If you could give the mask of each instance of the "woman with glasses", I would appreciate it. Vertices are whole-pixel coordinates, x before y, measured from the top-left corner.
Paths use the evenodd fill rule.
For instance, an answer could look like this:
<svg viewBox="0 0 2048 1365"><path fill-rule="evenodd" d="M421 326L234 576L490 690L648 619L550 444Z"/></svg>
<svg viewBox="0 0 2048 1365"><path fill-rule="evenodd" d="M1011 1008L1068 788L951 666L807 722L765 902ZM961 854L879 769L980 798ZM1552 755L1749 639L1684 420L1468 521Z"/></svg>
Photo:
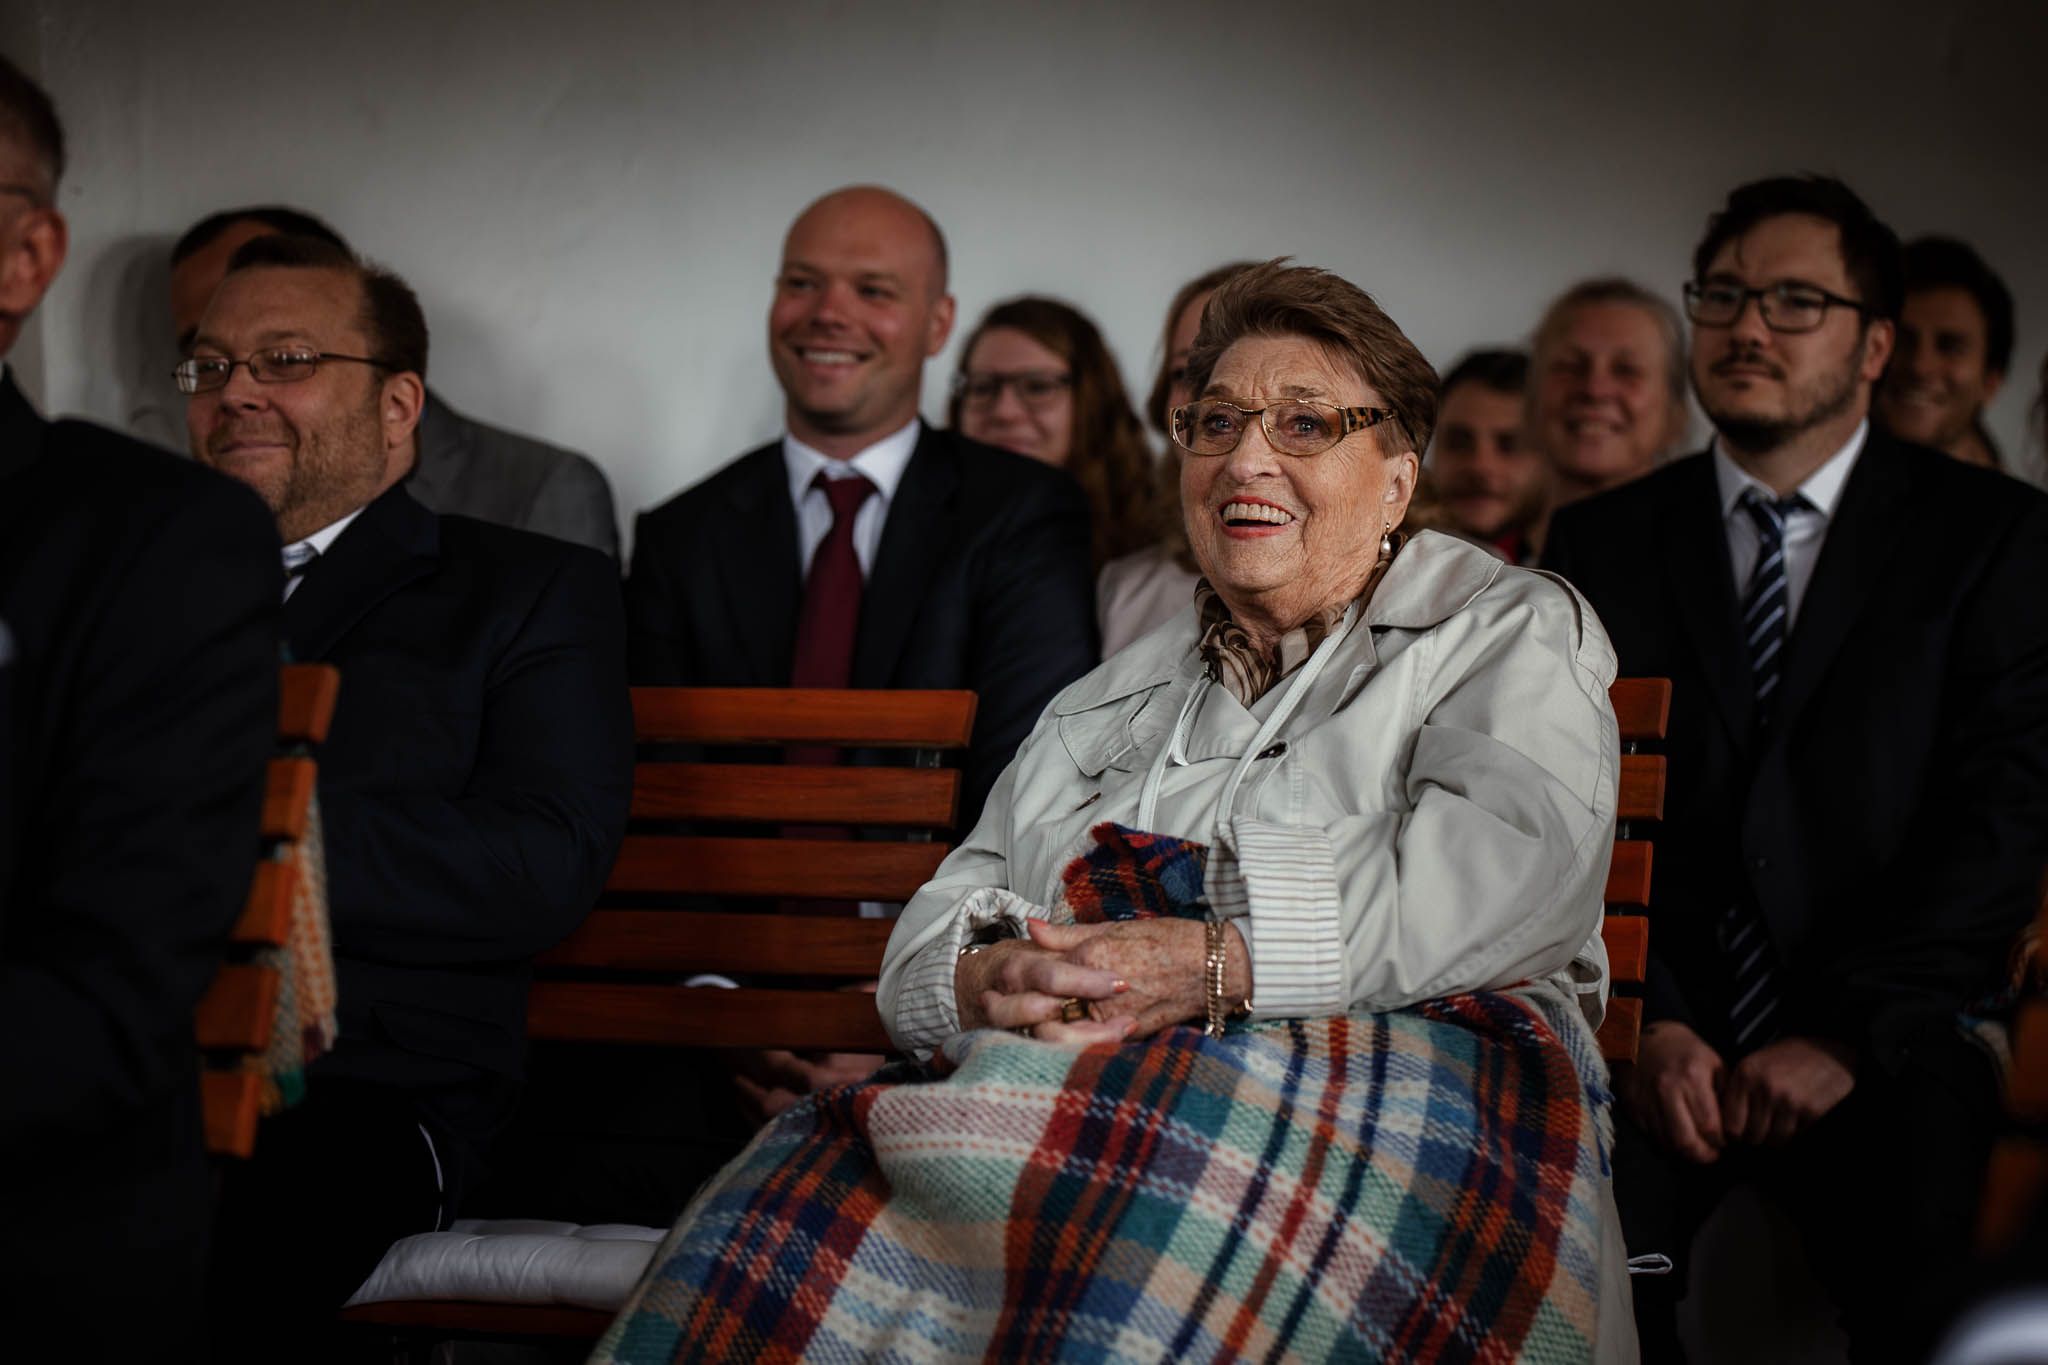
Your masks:
<svg viewBox="0 0 2048 1365"><path fill-rule="evenodd" d="M966 436L1068 469L1088 494L1093 527L1093 561L1096 568L1154 538L1149 521L1156 482L1154 460L1113 359L1093 322L1071 307L1050 297L1022 296L993 306L967 340L953 385L949 423Z"/></svg>
<svg viewBox="0 0 2048 1365"><path fill-rule="evenodd" d="M698 1196L597 1358L644 1360L693 1355L930 1359L1634 1360L1625 1260L1608 1182L1608 1081L1592 1034L1606 977L1599 933L1618 772L1612 653L1597 620L1568 586L1447 536L1401 530L1436 410L1436 374L1367 294L1332 274L1273 262L1235 275L1210 300L1189 358L1190 398L1171 413L1189 541L1202 574L1193 611L1107 661L1056 698L997 785L977 827L901 913L885 958L877 1008L908 1062L794 1109Z"/></svg>

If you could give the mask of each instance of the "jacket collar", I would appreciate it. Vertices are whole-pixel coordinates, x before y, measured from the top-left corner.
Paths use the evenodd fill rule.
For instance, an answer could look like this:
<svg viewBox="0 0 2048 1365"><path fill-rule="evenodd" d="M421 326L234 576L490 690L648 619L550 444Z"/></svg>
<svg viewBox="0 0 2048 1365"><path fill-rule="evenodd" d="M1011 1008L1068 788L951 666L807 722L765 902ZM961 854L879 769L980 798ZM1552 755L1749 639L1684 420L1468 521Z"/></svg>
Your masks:
<svg viewBox="0 0 2048 1365"><path fill-rule="evenodd" d="M440 528L438 517L415 501L401 481L372 501L333 544L285 604L286 635L295 661L325 660L344 635L369 612L402 587L434 572L439 560Z"/></svg>
<svg viewBox="0 0 2048 1365"><path fill-rule="evenodd" d="M851 674L855 687L886 687L892 684L898 662L918 609L960 530L951 509L960 482L959 465L961 454L956 438L921 424L917 444L892 498L876 558L865 585Z"/></svg>
<svg viewBox="0 0 2048 1365"><path fill-rule="evenodd" d="M10 369L0 373L0 478L7 478L26 470L41 453L47 424L18 389Z"/></svg>
<svg viewBox="0 0 2048 1365"><path fill-rule="evenodd" d="M1425 530L1411 538L1382 578L1352 636L1372 662L1371 632L1381 629L1430 630L1455 614L1491 585L1506 566L1496 556L1456 538ZM1190 684L1202 671L1191 606L1145 638L1158 646L1136 645L1118 653L1054 700L1055 714L1073 714L1177 679Z"/></svg>

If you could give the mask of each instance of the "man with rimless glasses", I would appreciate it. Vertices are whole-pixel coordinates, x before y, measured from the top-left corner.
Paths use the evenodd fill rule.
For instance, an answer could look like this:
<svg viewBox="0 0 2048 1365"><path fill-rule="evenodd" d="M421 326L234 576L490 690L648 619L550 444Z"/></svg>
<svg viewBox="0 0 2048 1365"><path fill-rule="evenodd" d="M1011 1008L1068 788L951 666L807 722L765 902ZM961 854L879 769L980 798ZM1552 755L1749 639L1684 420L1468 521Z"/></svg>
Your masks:
<svg viewBox="0 0 2048 1365"><path fill-rule="evenodd" d="M2048 855L2048 618L2038 598L2048 574L2048 497L1873 430L1866 414L1892 348L1904 285L1899 241L1844 184L1814 177L1764 180L1737 189L1709 223L1685 288L1695 393L1717 432L1709 450L1557 514L1543 561L1586 593L1614 638L1624 673L1673 679L1666 820L1659 833L1640 1059L1621 1075L1615 1185L1632 1253L1668 1252L1678 1273L1636 1281L1645 1360L1682 1359L1673 1325L1692 1235L1734 1180L1751 1180L1788 1212L1861 1360L1921 1360L1969 1278L1968 1242L1998 1102L1993 1050L1984 1045L2010 944L2027 920Z"/></svg>
<svg viewBox="0 0 2048 1365"><path fill-rule="evenodd" d="M338 665L342 691L318 768L339 1005L339 1040L307 1069L306 1099L267 1121L254 1158L225 1172L218 1229L213 1320L219 1359L272 1359L281 1340L308 1360L329 1319L398 1237L446 1225L510 1112L522 1069L529 962L576 927L599 891L623 832L633 762L622 609L610 559L581 545L424 508L404 491L423 397L428 330L404 282L316 239L268 235L238 249L177 372L194 456L254 488L274 514L283 546L285 635L292 658Z"/></svg>

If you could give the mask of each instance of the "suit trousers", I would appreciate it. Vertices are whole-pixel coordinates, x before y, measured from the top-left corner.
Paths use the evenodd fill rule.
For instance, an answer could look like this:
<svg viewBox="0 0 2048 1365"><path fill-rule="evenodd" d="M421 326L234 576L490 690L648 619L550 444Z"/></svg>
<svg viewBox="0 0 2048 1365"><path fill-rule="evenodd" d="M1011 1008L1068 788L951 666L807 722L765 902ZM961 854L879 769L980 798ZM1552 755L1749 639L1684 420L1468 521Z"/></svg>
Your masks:
<svg viewBox="0 0 2048 1365"><path fill-rule="evenodd" d="M224 1167L208 1295L209 1333L217 1362L338 1360L336 1314L398 1238L444 1225L443 1172L452 1143L429 1144L418 1108L402 1090L359 1081L317 1077L301 1104L263 1120L252 1159Z"/></svg>
<svg viewBox="0 0 2048 1365"><path fill-rule="evenodd" d="M1920 1044L1890 1076L1866 1066L1844 1101L1781 1148L1729 1147L1715 1163L1703 1166L1665 1152L1618 1105L1614 1187L1630 1255L1663 1252L1675 1261L1670 1276L1635 1276L1632 1287L1645 1365L1685 1361L1675 1328L1675 1307L1688 1291L1691 1240L1733 1184L1747 1179L1778 1204L1799 1231L1807 1261L1839 1311L1855 1362L1922 1362L1975 1283L1971 1245L1986 1162L2000 1120L1997 1076L1984 1050L1958 1034Z"/></svg>

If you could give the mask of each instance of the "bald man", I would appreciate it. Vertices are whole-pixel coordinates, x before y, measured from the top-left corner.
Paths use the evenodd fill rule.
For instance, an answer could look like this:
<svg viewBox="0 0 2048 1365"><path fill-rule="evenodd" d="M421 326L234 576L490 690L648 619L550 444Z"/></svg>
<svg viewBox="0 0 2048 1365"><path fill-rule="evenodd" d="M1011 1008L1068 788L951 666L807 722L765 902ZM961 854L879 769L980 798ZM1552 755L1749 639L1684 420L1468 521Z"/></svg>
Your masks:
<svg viewBox="0 0 2048 1365"><path fill-rule="evenodd" d="M943 235L926 213L896 193L856 186L827 195L801 213L786 238L768 319L769 358L785 396L785 433L640 518L628 588L629 646L633 679L642 684L973 689L981 699L964 769L960 829L971 829L992 784L1055 691L1092 668L1096 649L1087 510L1078 488L1065 472L926 426L918 416L924 364L945 345L955 320Z"/></svg>

